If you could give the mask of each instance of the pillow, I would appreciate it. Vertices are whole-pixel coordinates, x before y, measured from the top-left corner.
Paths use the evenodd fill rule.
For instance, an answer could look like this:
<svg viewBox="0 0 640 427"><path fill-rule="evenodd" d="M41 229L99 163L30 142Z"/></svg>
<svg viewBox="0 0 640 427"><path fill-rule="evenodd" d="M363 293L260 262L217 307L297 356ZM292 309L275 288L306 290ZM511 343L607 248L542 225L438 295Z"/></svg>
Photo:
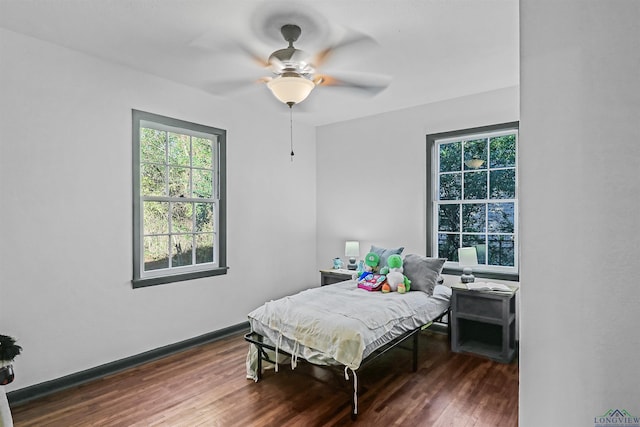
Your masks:
<svg viewBox="0 0 640 427"><path fill-rule="evenodd" d="M410 287L410 291L423 291L429 295L433 295L433 290L438 281L446 259L442 258L430 258L415 254L407 254L404 259L403 265L404 273L411 282Z"/></svg>
<svg viewBox="0 0 640 427"><path fill-rule="evenodd" d="M381 268L387 266L387 258L391 255L397 254L400 255L404 249L404 247L401 247L390 249L379 247L372 245L369 252L375 253L380 257L378 266Z"/></svg>

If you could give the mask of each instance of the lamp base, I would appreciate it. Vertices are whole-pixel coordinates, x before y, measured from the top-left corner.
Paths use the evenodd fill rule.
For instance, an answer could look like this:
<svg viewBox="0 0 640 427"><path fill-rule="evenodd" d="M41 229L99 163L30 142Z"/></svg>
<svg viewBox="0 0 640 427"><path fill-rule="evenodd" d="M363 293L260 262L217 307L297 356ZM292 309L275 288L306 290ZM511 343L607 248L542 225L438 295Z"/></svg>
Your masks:
<svg viewBox="0 0 640 427"><path fill-rule="evenodd" d="M354 258L349 258L349 264L347 265L347 269L350 270L356 270L357 268L356 259Z"/></svg>
<svg viewBox="0 0 640 427"><path fill-rule="evenodd" d="M475 281L475 277L473 276L472 271L470 268L464 268L460 280L461 278L461 283L465 284L468 283L472 283Z"/></svg>

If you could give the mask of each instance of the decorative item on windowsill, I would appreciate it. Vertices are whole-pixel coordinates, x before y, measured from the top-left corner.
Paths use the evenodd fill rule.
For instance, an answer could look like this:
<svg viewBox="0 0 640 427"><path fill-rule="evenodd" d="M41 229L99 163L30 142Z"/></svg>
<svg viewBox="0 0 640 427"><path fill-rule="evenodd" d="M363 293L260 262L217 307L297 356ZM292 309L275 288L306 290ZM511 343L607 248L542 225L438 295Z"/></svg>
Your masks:
<svg viewBox="0 0 640 427"><path fill-rule="evenodd" d="M9 336L4 335L0 335L0 385L6 385L12 382L15 377L12 363L15 357L21 353L22 349L20 346L15 344L15 339Z"/></svg>
<svg viewBox="0 0 640 427"><path fill-rule="evenodd" d="M475 281L475 278L472 273L472 267L476 266L478 265L476 247L464 247L458 249L459 266L463 268L461 279L461 283L471 283Z"/></svg>
<svg viewBox="0 0 640 427"><path fill-rule="evenodd" d="M346 241L345 246L345 256L349 258L349 262L347 266L348 270L356 270L357 266L356 262L359 255L359 241Z"/></svg>

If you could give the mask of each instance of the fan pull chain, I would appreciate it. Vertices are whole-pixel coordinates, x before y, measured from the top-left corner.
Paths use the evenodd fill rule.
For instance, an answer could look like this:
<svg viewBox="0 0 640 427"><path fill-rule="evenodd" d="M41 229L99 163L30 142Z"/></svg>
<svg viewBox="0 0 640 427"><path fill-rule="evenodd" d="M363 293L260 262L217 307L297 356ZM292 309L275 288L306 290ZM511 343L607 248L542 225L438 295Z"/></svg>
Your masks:
<svg viewBox="0 0 640 427"><path fill-rule="evenodd" d="M290 155L291 157L291 161L292 163L294 158L293 143L293 134L292 115L292 109L293 103L291 103L289 104L290 110L290 141L291 151Z"/></svg>

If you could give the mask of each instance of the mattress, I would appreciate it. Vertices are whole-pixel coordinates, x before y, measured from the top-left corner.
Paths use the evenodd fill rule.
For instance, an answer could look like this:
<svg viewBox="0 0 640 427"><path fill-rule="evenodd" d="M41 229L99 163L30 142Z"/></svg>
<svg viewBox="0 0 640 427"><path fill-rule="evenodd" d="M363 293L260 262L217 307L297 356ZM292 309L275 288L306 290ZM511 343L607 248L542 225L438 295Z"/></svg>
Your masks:
<svg viewBox="0 0 640 427"><path fill-rule="evenodd" d="M436 285L432 297L421 291L412 291L404 294L396 293L369 292L357 287L356 281L350 280L331 285L309 289L294 295L265 303L248 315L252 331L262 335L276 347L296 357L300 357L312 363L320 365L343 365L354 370L358 368L363 360L376 349L401 335L431 322L447 310L450 303L451 289L442 285ZM255 379L249 368L250 364L248 359L248 377Z"/></svg>

